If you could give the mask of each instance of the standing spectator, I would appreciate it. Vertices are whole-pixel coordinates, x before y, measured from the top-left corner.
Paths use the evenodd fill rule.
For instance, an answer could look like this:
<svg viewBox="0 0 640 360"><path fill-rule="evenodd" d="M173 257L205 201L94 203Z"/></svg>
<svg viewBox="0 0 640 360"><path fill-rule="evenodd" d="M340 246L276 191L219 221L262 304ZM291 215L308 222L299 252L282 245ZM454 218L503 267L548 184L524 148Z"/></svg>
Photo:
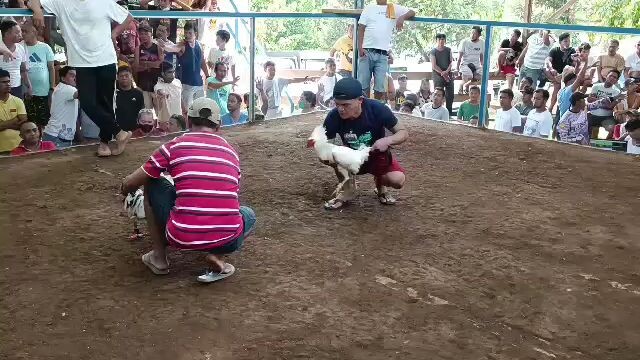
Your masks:
<svg viewBox="0 0 640 360"><path fill-rule="evenodd" d="M27 121L27 116L25 107L23 101L19 98L11 95L11 81L9 72L0 68L0 154L7 153L15 148L20 144L21 140L19 133L20 126Z"/></svg>
<svg viewBox="0 0 640 360"><path fill-rule="evenodd" d="M50 46L37 40L37 32L34 26L30 24L26 24L22 26L24 39L29 56L28 75L32 88L33 97L26 99L25 104L29 120L35 123L42 129L47 124L50 114L50 95L55 86L54 54Z"/></svg>
<svg viewBox="0 0 640 360"><path fill-rule="evenodd" d="M265 73L265 77L256 81L256 88L260 95L262 103L261 110L266 119L276 118L282 115L280 108L282 99L281 94L284 87L292 83L300 83L311 79L310 77L286 79L276 77L276 64L272 61L266 61L263 66Z"/></svg>
<svg viewBox="0 0 640 360"><path fill-rule="evenodd" d="M598 78L599 82L604 82L606 77L610 70L616 70L621 73L625 70L625 59L621 55L617 53L619 46L619 41L615 39L611 39L608 44L608 52L599 56L598 59Z"/></svg>
<svg viewBox="0 0 640 360"><path fill-rule="evenodd" d="M214 64L215 77L207 78L207 97L215 101L219 108L220 114L224 115L228 113L227 106L228 98L232 91L232 87L239 81L240 77L236 77L232 80L224 80L227 76L227 65L223 62L218 62Z"/></svg>
<svg viewBox="0 0 640 360"><path fill-rule="evenodd" d="M33 122L27 121L20 126L20 136L22 140L18 146L11 151L10 155L15 156L32 153L57 150L55 143L48 141L41 141L40 136L40 131L37 125Z"/></svg>
<svg viewBox="0 0 640 360"><path fill-rule="evenodd" d="M517 29L514 29L509 39L504 39L502 42L498 51L498 70L495 75L499 75L501 72L507 79L508 88L512 90L516 72L516 62L523 50L523 44L518 40L521 36L521 31Z"/></svg>
<svg viewBox="0 0 640 360"><path fill-rule="evenodd" d="M552 111L556 103L559 90L560 90L562 77L565 67L570 66L575 66L574 61L577 55L575 50L570 46L571 42L570 35L569 33L562 33L558 38L559 45L551 50L545 62L546 71L546 75L553 85L550 108Z"/></svg>
<svg viewBox="0 0 640 360"><path fill-rule="evenodd" d="M640 113L629 111L628 114L629 118L625 125L625 131L622 135L620 139L622 141L627 141L627 153L632 154L640 155Z"/></svg>
<svg viewBox="0 0 640 360"><path fill-rule="evenodd" d="M525 120L530 111L534 109L533 98L534 90L532 87L528 86L522 90L522 98L521 102L517 103L515 107L520 114L523 121Z"/></svg>
<svg viewBox="0 0 640 360"><path fill-rule="evenodd" d="M174 67L169 62L164 62L161 66L161 73L162 77L158 79L158 83L154 87L157 104L156 112L158 115L158 119L159 125L169 121L170 117L176 115L180 115L183 113L181 100L182 86L180 80L176 79Z"/></svg>
<svg viewBox="0 0 640 360"><path fill-rule="evenodd" d="M482 65L484 60L484 41L480 37L483 30L478 26L473 26L472 29L471 38L463 40L459 47L459 55L457 63L457 70L462 74L462 81L458 93L462 94L464 89L465 93L468 93L469 87L473 82L480 81Z"/></svg>
<svg viewBox="0 0 640 360"><path fill-rule="evenodd" d="M453 62L453 57L451 49L445 46L446 40L446 35L441 33L436 35L436 47L430 51L430 60L433 70L433 75L434 87L438 88L439 87L445 89L446 96L446 108L450 114L452 111L452 106L454 98L454 77L451 73Z"/></svg>
<svg viewBox="0 0 640 360"><path fill-rule="evenodd" d="M172 40L168 39L168 30L166 26L161 24L156 27L155 34L156 37L155 41L164 54L164 61L169 63L175 69L177 64L176 60L177 58L176 54L181 50Z"/></svg>
<svg viewBox="0 0 640 360"><path fill-rule="evenodd" d="M499 94L499 99L501 108L497 110L497 113L495 121L495 130L505 132L510 132L519 133L522 127L520 113L512 106L513 96L513 91L509 89L502 89Z"/></svg>
<svg viewBox="0 0 640 360"><path fill-rule="evenodd" d="M533 137L548 138L552 131L553 122L553 118L551 114L547 109L546 105L550 95L548 91L544 89L537 89L534 94L533 99L534 109L529 112L526 119L523 130L523 134L527 136Z"/></svg>
<svg viewBox="0 0 640 360"><path fill-rule="evenodd" d="M460 106L457 113L457 120L464 122L470 122L472 118L479 118L480 102L480 88L476 85L472 85L469 90L469 100L463 102Z"/></svg>
<svg viewBox="0 0 640 360"><path fill-rule="evenodd" d="M222 116L221 117L221 126L228 126L242 124L248 122L248 117L247 113L242 111L242 104L243 100L241 96L235 93L231 93L228 98L227 107L228 113Z"/></svg>
<svg viewBox="0 0 640 360"><path fill-rule="evenodd" d="M145 108L154 108L154 88L160 75L160 64L163 62L164 56L162 48L153 42L152 29L148 24L144 23L138 27L138 31L140 39L140 43L138 51L136 51L134 66L137 76L137 86L143 91L144 99Z"/></svg>
<svg viewBox="0 0 640 360"><path fill-rule="evenodd" d="M354 25L349 23L347 30L347 34L342 36L335 42L333 46L330 50L329 55L333 59L338 52L339 57L338 74L342 77L352 77L353 67L353 37Z"/></svg>
<svg viewBox="0 0 640 360"><path fill-rule="evenodd" d="M520 81L525 77L530 77L533 81L533 85L534 89L538 86L538 82L543 79L543 71L546 59L550 51L553 41L548 30L539 30L541 31L530 36L525 47L516 64L520 67Z"/></svg>
<svg viewBox="0 0 640 360"><path fill-rule="evenodd" d="M364 95L369 93L372 75L374 79L374 97L380 100L384 98L386 87L386 75L389 69L389 54L394 26L399 32L404 27L404 21L415 16L415 12L403 6L395 4L387 4L387 0L376 0L376 4L365 5L358 23L359 64L357 79L362 83Z"/></svg>
<svg viewBox="0 0 640 360"><path fill-rule="evenodd" d="M450 112L443 105L446 94L445 89L439 87L435 87L433 94L433 102L424 105L421 110L425 118L435 120L445 121L449 121Z"/></svg>
<svg viewBox="0 0 640 360"><path fill-rule="evenodd" d="M557 130L560 141L584 145L590 145L590 138L589 123L587 117L587 110L594 110L599 107L608 103L608 99L603 99L587 104L585 100L588 97L583 92L575 91L570 98L570 109L566 112L562 116L557 126Z"/></svg>
<svg viewBox="0 0 640 360"><path fill-rule="evenodd" d="M139 29L139 24L137 20L133 19L123 31L116 39L116 46L119 51L118 60L127 63L130 67L134 62L135 57L138 47L140 46ZM126 5L124 8L126 9Z"/></svg>
<svg viewBox="0 0 640 360"><path fill-rule="evenodd" d="M54 142L58 148L63 148L71 146L78 128L78 102L79 94L76 85L76 69L66 66L59 70L60 81L52 93L51 112L51 116L49 121L43 132L43 139Z"/></svg>
<svg viewBox="0 0 640 360"><path fill-rule="evenodd" d="M0 68L9 72L11 77L11 94L23 100L25 96L23 92L23 85L27 92L27 96L32 96L32 90L28 75L28 63L29 59L25 47L20 43L22 39L21 27L14 20L5 20L0 23L0 29L2 36L3 43L12 55L13 59L8 59L5 57L0 58Z"/></svg>
<svg viewBox="0 0 640 360"><path fill-rule="evenodd" d="M46 11L55 15L59 23L67 45L69 65L74 67L77 75L77 86L81 107L100 129L100 144L97 152L98 156L118 155L123 152L132 134L121 129L115 119L113 104L117 69L116 64L117 60L112 38L117 38L129 25L133 19L129 13L113 1L93 0L76 1L60 0L29 0L29 6L33 11L34 24L41 29L44 25L44 18L41 3ZM107 144L115 135L116 141L116 149L112 151ZM111 21L119 23L111 30Z"/></svg>
<svg viewBox="0 0 640 360"><path fill-rule="evenodd" d="M148 20L149 25L153 28L156 33L160 25L164 26L167 31L167 36L170 41L174 43L177 43L178 23L178 19L164 18L154 18ZM187 8L182 7L183 2L175 2L178 7L172 7L172 0L154 0L155 5L148 5L149 1L141 1L141 5L142 9L148 10L171 11L187 10Z"/></svg>
<svg viewBox="0 0 640 360"><path fill-rule="evenodd" d="M193 0L191 3L191 9L195 11L206 12L212 12L217 10L217 0ZM206 30L213 27L212 24L215 24L215 20L210 18L200 18L196 20L197 27L196 32L198 42L201 42L204 37Z"/></svg>
<svg viewBox="0 0 640 360"><path fill-rule="evenodd" d="M227 76L224 80L236 79L236 66L233 54L226 48L231 36L229 32L225 30L218 30L216 34L216 44L217 48L211 48L208 55L207 62L210 71L216 72L214 68L216 63L221 62L225 64L227 68L227 72L231 74L231 77Z"/></svg>
<svg viewBox="0 0 640 360"><path fill-rule="evenodd" d="M429 79L422 79L418 95L418 101L416 105L420 107L425 106L423 105L431 101L431 83Z"/></svg>
<svg viewBox="0 0 640 360"><path fill-rule="evenodd" d="M128 66L123 66L118 69L117 78L116 103L115 116L118 123L123 130L128 131L134 131L137 127L137 119L139 111L145 107L145 100L143 91L137 88L133 87L133 80L131 70Z"/></svg>
<svg viewBox="0 0 640 360"><path fill-rule="evenodd" d="M607 131L611 132L616 122L615 118L613 116L613 109L618 101L615 101L622 92L615 85L617 84L620 74L617 70L611 70L607 76L604 83L598 83L593 85L591 92L598 99L608 98L611 103L607 106L600 107L589 112L588 116L590 132L592 134L592 138L596 138L600 127L604 127Z"/></svg>
<svg viewBox="0 0 640 360"><path fill-rule="evenodd" d="M408 82L408 78L406 74L401 74L398 78L398 88L395 89L394 100L394 105L395 103L394 110L399 111L402 104L406 100L406 96L409 91L407 87Z"/></svg>
<svg viewBox="0 0 640 360"><path fill-rule="evenodd" d="M203 80L200 72L204 72L206 79L210 76L206 64L201 44L196 38L196 32L194 23L188 21L184 27L184 32L185 40L178 55L178 62L181 67L181 81L183 86L182 95L183 111L189 108L195 99L204 97Z"/></svg>
<svg viewBox="0 0 640 360"><path fill-rule="evenodd" d="M317 99L319 100L323 107L333 108L330 104L333 98L333 90L336 83L343 77L336 73L336 64L334 58L329 58L325 60L325 74L321 77L318 82L318 88Z"/></svg>
<svg viewBox="0 0 640 360"><path fill-rule="evenodd" d="M636 51L627 57L625 63L625 78L629 78L640 79L640 38L636 44Z"/></svg>

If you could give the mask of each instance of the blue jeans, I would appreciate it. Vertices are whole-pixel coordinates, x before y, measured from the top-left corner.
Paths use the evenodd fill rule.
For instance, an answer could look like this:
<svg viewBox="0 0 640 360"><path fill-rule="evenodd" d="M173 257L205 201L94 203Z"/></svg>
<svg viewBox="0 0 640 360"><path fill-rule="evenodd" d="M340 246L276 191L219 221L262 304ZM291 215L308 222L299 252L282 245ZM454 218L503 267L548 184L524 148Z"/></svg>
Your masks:
<svg viewBox="0 0 640 360"><path fill-rule="evenodd" d="M56 136L53 136L49 134L45 133L43 133L42 138L43 141L49 141L54 142L57 148L60 149L66 148L71 146L72 145L72 141L63 140Z"/></svg>
<svg viewBox="0 0 640 360"><path fill-rule="evenodd" d="M369 49L365 49L365 56L358 59L358 68L357 79L361 82L364 94L368 95L371 82L372 73L374 78L374 86L373 88L375 92L386 93L387 75L389 69L388 56L372 51Z"/></svg>
<svg viewBox="0 0 640 360"><path fill-rule="evenodd" d="M538 82L544 76L543 73L543 69L531 69L524 66L522 66L520 70L519 81L521 81L525 77L531 77L533 81L532 86L535 90L538 86Z"/></svg>

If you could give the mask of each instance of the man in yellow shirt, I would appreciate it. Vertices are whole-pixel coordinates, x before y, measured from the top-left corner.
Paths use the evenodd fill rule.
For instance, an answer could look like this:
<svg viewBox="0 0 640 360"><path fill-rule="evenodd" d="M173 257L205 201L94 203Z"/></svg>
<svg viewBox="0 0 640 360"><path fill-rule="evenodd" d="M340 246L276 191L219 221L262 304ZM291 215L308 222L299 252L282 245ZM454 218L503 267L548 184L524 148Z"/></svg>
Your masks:
<svg viewBox="0 0 640 360"><path fill-rule="evenodd" d="M598 69L598 78L600 82L604 82L605 78L611 70L616 70L622 73L625 67L625 59L621 55L617 53L619 46L619 41L614 39L609 41L608 50L607 54L603 54L599 56L598 61L599 62Z"/></svg>
<svg viewBox="0 0 640 360"><path fill-rule="evenodd" d="M27 115L25 106L22 100L10 94L11 90L10 75L6 70L0 69L0 154L8 153L19 145L22 140L18 131L22 123L27 122Z"/></svg>
<svg viewBox="0 0 640 360"><path fill-rule="evenodd" d="M344 77L352 77L352 73L353 67L352 63L353 57L353 33L354 25L351 23L348 27L347 34L341 37L337 40L333 46L330 51L330 57L334 57L337 51L340 55L340 59L338 66L338 74Z"/></svg>

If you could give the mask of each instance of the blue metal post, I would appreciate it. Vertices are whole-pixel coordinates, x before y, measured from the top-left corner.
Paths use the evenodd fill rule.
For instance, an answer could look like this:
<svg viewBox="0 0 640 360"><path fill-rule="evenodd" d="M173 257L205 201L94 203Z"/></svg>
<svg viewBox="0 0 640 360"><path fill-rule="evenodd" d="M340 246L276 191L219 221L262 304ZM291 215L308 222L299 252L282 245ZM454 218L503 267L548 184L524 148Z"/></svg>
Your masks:
<svg viewBox="0 0 640 360"><path fill-rule="evenodd" d="M249 58L249 62L250 72L249 76L250 80L250 88L249 92L250 96L249 101L249 106L248 113L250 121L255 121L255 108L257 104L255 104L255 59L256 45L255 47L256 39L256 18L251 16L250 21L250 35Z"/></svg>
<svg viewBox="0 0 640 360"><path fill-rule="evenodd" d="M485 32L484 54L483 59L482 75L481 94L478 127L483 128L486 123L488 123L487 113L487 93L489 84L490 70L490 56L492 36L492 26L487 24Z"/></svg>

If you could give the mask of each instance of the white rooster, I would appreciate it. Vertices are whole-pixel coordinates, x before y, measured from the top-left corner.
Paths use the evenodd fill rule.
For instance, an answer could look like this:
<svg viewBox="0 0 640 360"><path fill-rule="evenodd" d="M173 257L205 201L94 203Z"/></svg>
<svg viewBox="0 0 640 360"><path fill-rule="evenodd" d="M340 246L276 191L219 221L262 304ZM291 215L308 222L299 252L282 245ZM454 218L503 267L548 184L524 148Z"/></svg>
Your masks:
<svg viewBox="0 0 640 360"><path fill-rule="evenodd" d="M338 170L343 176L343 181L339 183L334 192L334 196L337 195L344 185L351 177L356 175L360 170L361 166L367 161L371 148L363 145L357 151L348 147L335 145L329 142L326 135L326 129L321 125L315 128L308 139L307 147L313 147L317 154L320 160L332 164L336 164Z"/></svg>

